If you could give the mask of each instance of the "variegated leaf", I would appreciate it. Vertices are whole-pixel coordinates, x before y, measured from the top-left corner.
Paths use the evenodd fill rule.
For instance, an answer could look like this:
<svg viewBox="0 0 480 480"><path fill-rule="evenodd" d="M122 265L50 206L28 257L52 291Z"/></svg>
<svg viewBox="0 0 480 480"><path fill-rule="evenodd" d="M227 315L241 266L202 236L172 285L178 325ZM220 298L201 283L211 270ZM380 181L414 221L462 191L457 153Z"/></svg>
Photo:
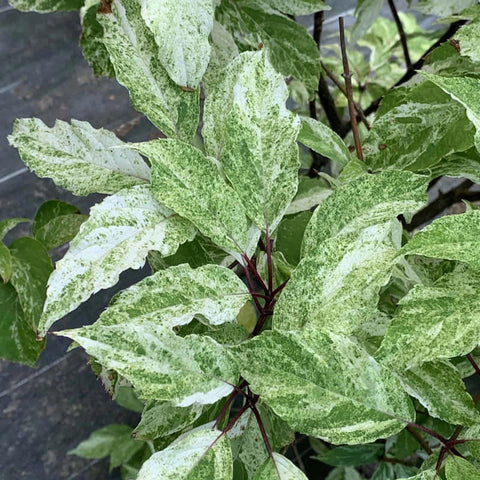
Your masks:
<svg viewBox="0 0 480 480"><path fill-rule="evenodd" d="M36 118L25 118L15 120L13 131L8 138L11 145L17 148L23 161L37 176L52 178L56 184L79 196L97 192L111 194L127 187L148 182L150 177L149 168L138 153L120 147L124 145L113 133L102 129L94 129L89 123L72 120L71 125L58 119L52 128L47 127L42 121Z"/></svg>
<svg viewBox="0 0 480 480"><path fill-rule="evenodd" d="M110 13L102 13L97 15L97 19L104 29L103 41L108 51L115 70L117 80L129 90L131 101L134 107L145 114L153 124L161 130L165 135L173 137L177 136L188 141L192 138L197 128L199 113L199 92L186 91L172 81L160 61L160 53L153 35L142 19L140 2L136 0L116 0L109 4Z"/></svg>
<svg viewBox="0 0 480 480"><path fill-rule="evenodd" d="M172 140L157 140L145 143L133 144L132 147L148 157L152 164L152 192L155 197L183 217L188 219L204 234L212 239L215 243L241 259L240 253L246 252L251 254L256 245L259 233L257 229L250 225L243 207L237 194L225 181L213 159L204 156L200 150L183 142Z"/></svg>
<svg viewBox="0 0 480 480"><path fill-rule="evenodd" d="M355 43L366 33L380 15L384 2L384 0L359 0L356 6L355 13L356 21L353 27L350 37L350 42Z"/></svg>
<svg viewBox="0 0 480 480"><path fill-rule="evenodd" d="M12 270L12 260L10 250L6 247L4 243L0 241L0 276L4 283L8 282L10 278Z"/></svg>
<svg viewBox="0 0 480 480"><path fill-rule="evenodd" d="M152 455L143 465L136 480L186 480L190 479L201 480L232 480L232 456L228 438L219 431L206 427L194 430L180 437L165 449Z"/></svg>
<svg viewBox="0 0 480 480"><path fill-rule="evenodd" d="M9 0L9 3L15 8L22 11L31 11L44 13L48 12L52 12L66 10L77 10L81 8L84 4L84 0Z"/></svg>
<svg viewBox="0 0 480 480"><path fill-rule="evenodd" d="M196 230L190 223L156 201L152 196L149 184L122 190L91 209L90 217L81 227L79 233L71 243L70 248L64 258L57 263L56 269L50 277L45 308L38 330L44 334L53 323L74 309L93 294L100 290L115 285L121 272L129 268L139 269L143 266L149 250L156 250L167 256L175 253L179 245L193 238Z"/></svg>
<svg viewBox="0 0 480 480"><path fill-rule="evenodd" d="M197 315L204 321L212 325L218 325L228 322L234 322L238 313L249 297L248 289L231 269L215 265L208 265L194 269L184 264L160 271L132 286L115 297L112 303L102 314L99 320L101 324L110 325L128 322L140 323L144 321L150 321L171 328L188 323Z"/></svg>
<svg viewBox="0 0 480 480"><path fill-rule="evenodd" d="M250 383L251 388L281 418L297 431L309 435L319 437L331 443L342 443L351 444L366 443L392 435L404 428L404 423L412 421L413 407L408 397L403 391L400 384L389 371L383 368L356 343L345 336L311 329L300 332L281 333L274 331L268 331L236 348L235 355L238 359L241 376Z"/></svg>
<svg viewBox="0 0 480 480"><path fill-rule="evenodd" d="M425 470L412 477L400 479L397 480L434 480L437 478L437 474L435 470Z"/></svg>
<svg viewBox="0 0 480 480"><path fill-rule="evenodd" d="M255 476L253 480L308 480L305 474L288 459L279 453L273 452L273 457L266 460Z"/></svg>
<svg viewBox="0 0 480 480"><path fill-rule="evenodd" d="M443 17L460 12L466 8L477 3L476 0L455 0L455 2L448 0L418 0L415 2L413 2L413 8L425 14L438 16Z"/></svg>
<svg viewBox="0 0 480 480"><path fill-rule="evenodd" d="M210 337L201 335L178 336L170 328L146 321L141 323L132 322L113 325L96 324L74 330L66 330L56 333L72 339L84 348L88 354L96 358L98 362L109 369L114 370L133 384L140 398L160 402L170 402L179 407L187 407L196 403L203 404L212 404L232 392L232 384L236 383L238 375L236 366L228 351Z"/></svg>
<svg viewBox="0 0 480 480"><path fill-rule="evenodd" d="M308 211L322 203L333 191L322 178L312 178L304 176L300 176L299 179L297 193L287 209L286 215L292 215L301 212Z"/></svg>
<svg viewBox="0 0 480 480"><path fill-rule="evenodd" d="M299 121L286 107L288 91L282 76L276 73L267 58L265 51L254 53L243 53L229 65L217 90L211 93L205 104L205 125L203 131L209 153L219 159L227 176L246 208L247 213L257 227L264 230L267 226L271 232L276 228L297 190L299 161L296 139L300 126Z"/></svg>
<svg viewBox="0 0 480 480"><path fill-rule="evenodd" d="M446 476L446 480L480 480L480 471L471 463L467 460L463 458L457 456L453 456L447 459L445 469Z"/></svg>
<svg viewBox="0 0 480 480"><path fill-rule="evenodd" d="M307 15L321 11L325 10L329 10L332 8L326 4L325 4L324 0L260 0L264 3L277 10L283 13L294 15Z"/></svg>
<svg viewBox="0 0 480 480"><path fill-rule="evenodd" d="M3 240L7 233L18 225L18 224L23 223L31 222L31 220L26 218L8 218L1 221L0 222L0 241Z"/></svg>
<svg viewBox="0 0 480 480"><path fill-rule="evenodd" d="M213 18L214 8L211 0L146 0L141 0L141 15L146 24L152 32L158 46L159 60L173 81L179 85L189 87L197 87L208 65L210 54L210 45L208 39L213 26Z"/></svg>

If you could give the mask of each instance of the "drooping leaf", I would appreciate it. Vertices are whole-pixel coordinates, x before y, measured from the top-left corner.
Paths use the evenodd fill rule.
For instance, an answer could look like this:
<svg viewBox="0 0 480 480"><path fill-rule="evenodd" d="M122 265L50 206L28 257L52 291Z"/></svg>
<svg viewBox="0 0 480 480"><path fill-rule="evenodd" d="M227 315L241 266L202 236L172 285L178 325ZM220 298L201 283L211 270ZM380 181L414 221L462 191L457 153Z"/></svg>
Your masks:
<svg viewBox="0 0 480 480"><path fill-rule="evenodd" d="M413 410L407 395L403 392L397 380L371 357L357 344L345 336L311 329L300 332L281 333L274 331L269 331L235 348L241 374L250 384L252 391L260 395L264 402L296 431L321 438L331 443L359 444L371 442L402 430L405 422L411 421Z"/></svg>
<svg viewBox="0 0 480 480"><path fill-rule="evenodd" d="M148 157L152 164L152 192L155 197L183 217L187 218L204 234L231 253L241 253L251 250L251 245L256 245L258 237L258 230L251 228L248 221L243 207L235 191L226 183L213 159L204 156L201 151L188 144L173 140L157 140L146 143L135 144L131 146Z"/></svg>
<svg viewBox="0 0 480 480"><path fill-rule="evenodd" d="M190 479L201 480L232 480L232 458L230 446L227 436L207 427L195 430L180 437L164 450L156 453L143 465L136 480L186 480Z"/></svg>
<svg viewBox="0 0 480 480"><path fill-rule="evenodd" d="M380 15L384 2L384 0L358 0L355 12L356 21L351 32L350 41L352 44L357 42L369 29Z"/></svg>
<svg viewBox="0 0 480 480"><path fill-rule="evenodd" d="M323 463L333 466L360 466L366 464L374 463L377 459L385 453L385 446L381 444L367 444L365 445L339 446L326 451L325 453L317 455L315 458Z"/></svg>
<svg viewBox="0 0 480 480"><path fill-rule="evenodd" d="M25 218L8 218L1 221L0 222L0 241L3 240L7 233L19 224L22 223L30 222L32 220Z"/></svg>
<svg viewBox="0 0 480 480"><path fill-rule="evenodd" d="M322 178L311 178L304 176L299 176L298 189L296 195L287 209L286 215L291 215L309 210L317 206L325 200L333 191Z"/></svg>
<svg viewBox="0 0 480 480"><path fill-rule="evenodd" d="M210 404L229 394L232 390L232 384L237 382L237 369L227 350L208 336L192 335L182 338L166 327L145 321L141 323L132 322L113 325L104 325L100 323L74 330L66 330L56 333L72 339L83 347L88 354L96 358L102 365L117 372L131 382L142 399L160 402L171 402L180 407L187 407L195 403Z"/></svg>
<svg viewBox="0 0 480 480"><path fill-rule="evenodd" d="M239 311L249 297L248 288L231 269L214 265L208 265L194 269L184 264L157 272L117 295L110 306L102 313L99 320L102 324L109 325L131 322L140 323L144 321L150 321L171 328L188 323L196 316L200 316L205 322L214 325L219 325L226 322L234 322Z"/></svg>
<svg viewBox="0 0 480 480"><path fill-rule="evenodd" d="M267 58L265 51L254 53L243 53L228 66L223 80L207 99L205 105L205 125L203 131L209 153L219 159L227 176L246 208L247 213L258 228L264 230L266 222L271 233L275 229L295 194L298 182L298 171L299 165L296 138L299 127L299 121L286 107L288 92L283 77L275 72Z"/></svg>
<svg viewBox="0 0 480 480"><path fill-rule="evenodd" d="M31 11L44 13L57 11L68 10L77 10L81 8L84 4L84 0L9 0L10 5L19 10L24 11Z"/></svg>
<svg viewBox="0 0 480 480"><path fill-rule="evenodd" d="M258 471L253 480L308 480L305 474L287 458L275 452L273 454L273 459L268 458Z"/></svg>
<svg viewBox="0 0 480 480"><path fill-rule="evenodd" d="M139 269L143 266L149 250L156 249L164 255L171 255L176 251L179 245L193 238L196 232L191 224L157 202L152 196L149 184L122 190L91 209L89 218L81 227L79 233L70 244L70 248L64 258L57 263L56 268L50 278L44 312L38 329L43 335L53 323L74 309L93 294L105 288L115 285L121 272L129 268Z"/></svg>
<svg viewBox="0 0 480 480"><path fill-rule="evenodd" d="M131 101L134 107L145 114L153 124L161 130L165 135L173 137L178 136L188 141L192 138L197 128L199 113L199 92L185 91L171 80L160 61L160 54L153 35L143 21L141 15L141 4L136 0L116 0L109 5L112 12L97 15L97 19L104 29L103 41L108 51L115 70L117 80L129 90Z"/></svg>
<svg viewBox="0 0 480 480"><path fill-rule="evenodd" d="M399 371L421 365L426 362L458 356L467 354L477 346L480 333L480 307L478 295L480 284L480 277L478 273L467 268L461 268L439 279L433 286L417 285L401 300L376 357L380 362L386 364Z"/></svg>
<svg viewBox="0 0 480 480"><path fill-rule="evenodd" d="M152 32L159 51L159 60L173 81L179 85L194 88L198 87L200 81L207 67L210 55L210 46L208 39L213 26L213 17L214 9L212 0L198 0L193 3L189 0L141 0L141 15L146 24Z"/></svg>
<svg viewBox="0 0 480 480"><path fill-rule="evenodd" d="M78 195L87 195L91 193L115 193L123 188L148 182L150 177L149 168L138 153L120 147L124 145L113 133L102 129L94 129L89 123L72 120L71 125L58 119L52 128L47 127L42 121L36 118L25 118L15 120L12 134L8 138L11 145L17 148L24 163L38 176L52 178L56 184Z"/></svg>
<svg viewBox="0 0 480 480"><path fill-rule="evenodd" d="M471 463L467 460L456 456L448 459L447 460L445 468L446 478L448 480L480 480L480 471Z"/></svg>
<svg viewBox="0 0 480 480"><path fill-rule="evenodd" d="M344 167L351 159L350 153L345 143L336 133L323 123L311 118L302 117L302 127L298 135L298 141L320 154L336 162L340 167Z"/></svg>
<svg viewBox="0 0 480 480"><path fill-rule="evenodd" d="M10 279L12 267L12 262L10 250L0 241L0 276L6 284Z"/></svg>
<svg viewBox="0 0 480 480"><path fill-rule="evenodd" d="M308 15L317 12L325 10L329 10L332 8L325 4L324 0L261 0L266 4L275 9L283 13L294 15Z"/></svg>

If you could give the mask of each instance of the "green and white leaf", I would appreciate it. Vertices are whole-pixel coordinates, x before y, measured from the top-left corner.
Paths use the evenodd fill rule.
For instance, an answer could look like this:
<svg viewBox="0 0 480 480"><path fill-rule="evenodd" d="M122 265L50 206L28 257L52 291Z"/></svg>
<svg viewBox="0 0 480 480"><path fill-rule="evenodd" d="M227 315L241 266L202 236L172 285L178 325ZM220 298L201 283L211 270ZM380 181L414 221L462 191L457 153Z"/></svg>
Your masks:
<svg viewBox="0 0 480 480"><path fill-rule="evenodd" d="M218 325L228 322L235 322L238 313L249 297L248 288L233 271L227 268L215 265L208 265L194 269L185 264L159 271L117 295L110 306L100 316L99 322L106 325L111 325L129 322L140 324L144 321L150 321L171 328L189 323L195 316L199 316L203 321L213 325Z"/></svg>
<svg viewBox="0 0 480 480"><path fill-rule="evenodd" d="M445 468L446 478L448 480L480 480L480 471L471 463L467 460L456 456L447 459Z"/></svg>
<svg viewBox="0 0 480 480"><path fill-rule="evenodd" d="M455 271L439 279L433 286L417 285L401 300L376 357L381 362L400 372L405 368L412 368L437 359L446 359L467 354L477 346L480 333L480 302L477 291L480 287L480 274L467 268L460 268Z"/></svg>
<svg viewBox="0 0 480 480"><path fill-rule="evenodd" d="M271 233L276 228L297 190L299 162L296 139L300 124L298 117L294 116L286 107L288 91L282 76L276 73L267 58L265 51L254 53L243 53L227 67L223 80L207 99L205 105L205 125L203 131L209 153L219 159L225 173L245 206L248 215L259 229L264 230L266 222Z"/></svg>
<svg viewBox="0 0 480 480"><path fill-rule="evenodd" d="M28 12L29 11L44 13L66 10L79 10L83 5L85 0L9 0L10 5L19 10Z"/></svg>
<svg viewBox="0 0 480 480"><path fill-rule="evenodd" d="M132 147L148 157L152 164L152 192L154 197L183 217L191 221L201 232L230 253L241 259L240 253L249 252L256 247L259 234L258 230L250 225L239 197L226 181L212 158L205 157L200 150L188 144L174 140L155 140L147 143L132 144Z"/></svg>
<svg viewBox="0 0 480 480"><path fill-rule="evenodd" d="M305 474L288 459L279 453L273 452L273 459L268 458L258 471L253 480L308 480Z"/></svg>
<svg viewBox="0 0 480 480"><path fill-rule="evenodd" d="M21 223L31 222L31 220L26 218L8 218L1 221L0 222L0 241L3 240L7 233Z"/></svg>
<svg viewBox="0 0 480 480"><path fill-rule="evenodd" d="M476 3L476 0L456 0L453 2L449 0L419 0L413 4L412 7L417 10L428 15L435 15L440 17L444 17L460 12L466 8Z"/></svg>
<svg viewBox="0 0 480 480"><path fill-rule="evenodd" d="M8 282L10 278L12 269L12 262L10 250L0 241L0 276L5 284Z"/></svg>
<svg viewBox="0 0 480 480"><path fill-rule="evenodd" d="M357 18L350 35L350 42L353 44L357 42L370 28L380 15L384 2L384 0L358 0L354 15Z"/></svg>
<svg viewBox="0 0 480 480"><path fill-rule="evenodd" d="M318 153L336 162L340 167L344 167L351 159L350 153L345 143L336 133L323 123L311 118L305 117L301 117L302 122L302 126L297 139L299 142Z"/></svg>
<svg viewBox="0 0 480 480"><path fill-rule="evenodd" d="M231 450L227 436L223 435L217 440L222 432L207 427L197 429L180 437L164 450L156 453L144 463L138 475L137 480L186 480L190 479L201 480L231 480L233 475Z"/></svg>
<svg viewBox="0 0 480 480"><path fill-rule="evenodd" d="M179 85L197 88L209 63L210 51L210 45L208 39L213 26L213 20L214 8L212 0L197 0L193 2L189 0L141 0L141 15L146 24L153 34L159 53L159 60L173 81Z"/></svg>
<svg viewBox="0 0 480 480"><path fill-rule="evenodd" d="M354 468L350 467L337 467L329 472L325 480L362 480L362 478L358 472Z"/></svg>
<svg viewBox="0 0 480 480"><path fill-rule="evenodd" d="M301 212L308 211L322 203L333 191L322 178L312 178L304 176L300 176L298 180L298 188L295 196L286 211L286 215L292 215Z"/></svg>
<svg viewBox="0 0 480 480"><path fill-rule="evenodd" d="M398 480L434 480L438 477L435 470L425 470L412 477L401 479Z"/></svg>
<svg viewBox="0 0 480 480"><path fill-rule="evenodd" d="M106 368L114 370L131 382L141 399L162 402L171 402L180 407L187 407L195 403L204 404L214 403L232 391L232 384L236 383L238 378L237 369L228 351L210 337L201 335L190 335L183 338L177 335L170 329L145 320L141 324L132 322L113 325L104 325L100 323L74 330L64 330L56 334L69 337L83 347L89 355L93 356Z"/></svg>
<svg viewBox="0 0 480 480"><path fill-rule="evenodd" d="M138 269L144 265L148 251L155 249L164 255L170 255L176 252L179 245L194 238L195 230L190 223L159 203L153 198L149 185L145 185L123 190L107 198L101 203L92 208L89 219L81 226L79 233L71 242L69 252L58 262L49 282L44 312L38 329L43 335L54 322L77 307L95 293L102 289L111 287L117 283L120 273L129 268Z"/></svg>
<svg viewBox="0 0 480 480"><path fill-rule="evenodd" d="M48 177L53 179L55 183L77 195L86 195L97 192L111 194L127 187L148 182L150 177L149 168L138 153L120 147L124 145L113 133L102 129L95 129L88 123L72 119L71 125L58 119L52 128L47 127L42 121L36 118L25 118L15 120L12 134L8 138L10 144L18 149L21 157L27 167L40 177Z"/></svg>
<svg viewBox="0 0 480 480"><path fill-rule="evenodd" d="M249 383L252 391L260 395L263 401L295 430L308 435L319 437L331 443L342 444L366 443L392 435L403 429L404 423L411 421L414 411L410 401L395 378L356 343L345 336L311 329L300 332L281 333L274 331L268 331L236 348L235 354L239 362L240 373Z"/></svg>
<svg viewBox="0 0 480 480"><path fill-rule="evenodd" d="M459 41L460 51L461 55L469 57L472 61L476 63L480 62L480 48L478 44L478 39L480 35L480 21L477 17L477 19L470 23L461 27L455 34L455 40Z"/></svg>
<svg viewBox="0 0 480 480"><path fill-rule="evenodd" d="M283 13L293 15L307 15L321 11L325 10L329 10L332 8L325 4L324 0L262 0L262 2L268 5L272 8L277 10Z"/></svg>
<svg viewBox="0 0 480 480"><path fill-rule="evenodd" d="M110 55L111 61L114 67L118 82L129 90L131 102L136 109L144 113L154 125L166 135L172 137L179 137L189 141L194 135L197 128L199 115L199 95L198 88L196 92L185 91L172 81L160 61L160 53L153 35L143 21L141 15L141 4L136 0L115 0L111 5L112 13L96 15L104 30L103 41Z"/></svg>

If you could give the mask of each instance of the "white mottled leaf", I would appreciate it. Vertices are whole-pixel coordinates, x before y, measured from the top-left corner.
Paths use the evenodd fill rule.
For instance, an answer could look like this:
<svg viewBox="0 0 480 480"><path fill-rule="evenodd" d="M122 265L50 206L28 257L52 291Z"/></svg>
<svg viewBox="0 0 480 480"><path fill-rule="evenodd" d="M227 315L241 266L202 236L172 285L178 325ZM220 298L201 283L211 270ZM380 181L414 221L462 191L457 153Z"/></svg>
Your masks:
<svg viewBox="0 0 480 480"><path fill-rule="evenodd" d="M218 325L228 322L234 322L238 313L249 297L248 290L246 286L233 271L227 268L215 265L208 265L194 269L185 264L159 271L117 295L110 306L101 314L99 321L103 324L117 324L125 322L134 322L151 321L171 328L188 323L196 316L200 316L204 321L212 325Z"/></svg>
<svg viewBox="0 0 480 480"><path fill-rule="evenodd" d="M289 91L282 76L276 73L266 56L265 51L254 53L243 53L227 67L223 80L207 99L205 105L205 125L203 131L209 153L219 159L227 176L246 208L247 213L258 228L264 230L266 222L271 233L276 228L297 190L299 161L296 139L300 124L299 120L285 106Z"/></svg>
<svg viewBox="0 0 480 480"><path fill-rule="evenodd" d="M110 55L110 59L114 67L117 80L129 90L131 102L136 109L144 113L154 125L158 128L167 136L184 138L188 142L194 135L197 127L199 114L199 92L185 91L173 82L160 62L160 53L152 33L142 20L140 3L136 0L114 0L110 7L111 13L98 14L97 18L104 30L103 41Z"/></svg>
<svg viewBox="0 0 480 480"><path fill-rule="evenodd" d="M469 57L472 61L477 63L480 62L480 48L478 44L478 39L480 35L480 22L478 18L476 20L468 24L463 26L455 33L454 38L458 41L461 55Z"/></svg>
<svg viewBox="0 0 480 480"><path fill-rule="evenodd" d="M380 15L384 2L384 0L358 0L354 15L356 17L356 21L353 27L350 37L350 42L355 43L367 32Z"/></svg>
<svg viewBox="0 0 480 480"><path fill-rule="evenodd" d="M66 330L56 333L72 339L79 344L104 367L114 370L132 383L140 398L160 402L170 402L180 407L187 407L196 403L203 404L212 404L232 392L232 384L237 382L237 370L233 360L226 349L208 336L198 335L178 336L170 329L145 320L142 324L132 322L112 325L95 324L75 330Z"/></svg>
<svg viewBox="0 0 480 480"><path fill-rule="evenodd" d="M356 343L345 336L311 329L300 332L281 333L274 331L268 331L236 348L235 355L239 362L240 373L250 384L251 389L281 418L297 431L309 435L319 437L331 443L355 444L372 442L377 439L389 436L403 429L405 422L411 421L413 410L410 400L392 374L382 367Z"/></svg>
<svg viewBox="0 0 480 480"><path fill-rule="evenodd" d="M266 461L258 471L253 480L308 480L305 474L288 459L279 453L273 452L273 459L269 458Z"/></svg>
<svg viewBox="0 0 480 480"><path fill-rule="evenodd" d="M186 480L190 479L201 480L232 480L232 456L228 438L219 431L207 427L195 430L180 437L165 449L152 455L143 465L136 480Z"/></svg>
<svg viewBox="0 0 480 480"><path fill-rule="evenodd" d="M0 242L0 276L4 283L7 283L10 278L11 274L12 266L12 260L11 256L10 251L3 242Z"/></svg>
<svg viewBox="0 0 480 480"><path fill-rule="evenodd" d="M6 234L20 223L24 223L31 222L31 220L26 218L6 218L8 219L1 220L0 223L0 241L3 240Z"/></svg>
<svg viewBox="0 0 480 480"><path fill-rule="evenodd" d="M434 15L442 17L445 17L452 14L460 12L466 8L476 3L476 0L457 0L453 1L449 0L419 0L413 3L412 7L416 10L428 15Z"/></svg>
<svg viewBox="0 0 480 480"><path fill-rule="evenodd" d="M325 10L329 10L332 8L326 4L325 4L324 0L261 0L266 4L275 9L283 13L294 15L307 15L321 11Z"/></svg>
<svg viewBox="0 0 480 480"><path fill-rule="evenodd" d="M252 246L256 247L258 236L258 230L250 225L243 207L237 194L225 181L213 159L204 156L200 150L188 144L173 140L156 140L146 143L133 144L132 147L148 157L152 164L152 192L156 198L183 217L188 219L205 235L211 238L214 242L239 258L239 253L251 252Z"/></svg>
<svg viewBox="0 0 480 480"><path fill-rule="evenodd" d="M78 195L87 195L94 192L110 194L127 187L148 182L150 177L149 168L138 153L120 147L125 144L112 133L102 129L94 129L89 123L72 120L71 125L58 119L52 128L47 127L42 121L36 118L25 118L15 120L13 132L8 138L11 145L17 148L23 161L37 176L52 178L56 184Z"/></svg>
<svg viewBox="0 0 480 480"><path fill-rule="evenodd" d="M31 11L44 13L48 12L52 12L66 10L77 10L81 8L84 4L84 0L9 0L10 5L19 10L24 11Z"/></svg>
<svg viewBox="0 0 480 480"><path fill-rule="evenodd" d="M423 471L412 477L400 479L397 480L434 480L438 477L435 470L425 470L427 471Z"/></svg>
<svg viewBox="0 0 480 480"><path fill-rule="evenodd" d="M57 263L56 268L50 278L44 311L38 330L44 334L53 323L74 309L93 294L105 288L109 288L117 283L120 273L129 268L139 269L144 265L149 250L156 250L167 256L175 253L179 245L193 238L196 231L190 223L156 201L152 196L149 184L122 190L91 209L89 220L82 224L78 234L70 244L70 248L64 258Z"/></svg>
<svg viewBox="0 0 480 480"><path fill-rule="evenodd" d="M141 15L146 24L152 32L158 46L159 60L173 81L182 86L197 87L207 67L210 54L210 46L208 39L213 26L213 17L214 9L212 0L141 0Z"/></svg>
<svg viewBox="0 0 480 480"><path fill-rule="evenodd" d="M445 467L446 479L449 480L480 480L480 471L471 463L467 460L456 456L451 456L453 457L447 459Z"/></svg>

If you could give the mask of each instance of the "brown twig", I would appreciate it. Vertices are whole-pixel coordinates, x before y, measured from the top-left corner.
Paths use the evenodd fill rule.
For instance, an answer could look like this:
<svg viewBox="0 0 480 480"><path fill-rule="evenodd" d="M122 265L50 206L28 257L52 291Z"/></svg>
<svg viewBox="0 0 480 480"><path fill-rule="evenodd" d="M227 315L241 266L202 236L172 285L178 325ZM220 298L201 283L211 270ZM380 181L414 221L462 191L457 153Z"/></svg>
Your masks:
<svg viewBox="0 0 480 480"><path fill-rule="evenodd" d="M343 67L344 71L342 75L344 77L348 102L349 113L352 131L354 139L357 156L361 162L363 159L363 155L355 110L351 78L352 74L350 72L346 50L345 33L343 17L339 17L340 40L342 55Z"/></svg>
<svg viewBox="0 0 480 480"><path fill-rule="evenodd" d="M420 445L424 450L427 454L431 455L433 452L429 445L427 444L421 436L413 427L407 425L406 429L412 436Z"/></svg>
<svg viewBox="0 0 480 480"><path fill-rule="evenodd" d="M394 0L388 0L388 2L390 9L398 30L403 51L406 63L407 71L412 69L412 64L409 52L407 43L407 39L402 23L395 5Z"/></svg>

